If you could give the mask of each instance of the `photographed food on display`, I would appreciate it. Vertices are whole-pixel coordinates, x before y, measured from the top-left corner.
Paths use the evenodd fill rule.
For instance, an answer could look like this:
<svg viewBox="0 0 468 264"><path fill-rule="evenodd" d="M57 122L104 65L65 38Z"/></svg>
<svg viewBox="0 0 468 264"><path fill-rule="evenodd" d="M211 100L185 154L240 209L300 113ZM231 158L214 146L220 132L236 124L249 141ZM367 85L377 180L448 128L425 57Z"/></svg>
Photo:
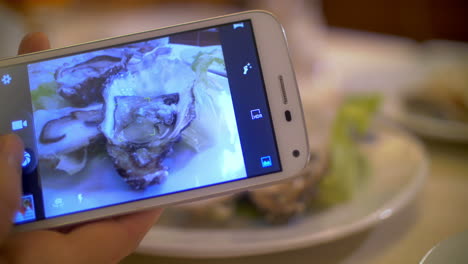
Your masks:
<svg viewBox="0 0 468 264"><path fill-rule="evenodd" d="M308 165L303 171L290 181L269 186L239 194L215 198L168 208L160 223L164 225L183 227L220 228L235 228L240 226L262 224L286 224L302 216L343 203L351 199L357 190L365 183L370 171L366 158L360 149L362 145L372 143L373 137L371 128L376 114L379 109L381 99L379 95L357 95L344 98L333 98L329 100L323 97L314 104L304 104L311 145L311 157ZM325 114L324 109L328 109Z"/></svg>
<svg viewBox="0 0 468 264"><path fill-rule="evenodd" d="M161 59L163 62L153 64L132 74L124 74L113 78L109 85L104 89L103 94L105 105L105 118L100 127L107 140L107 152L111 157L118 172L133 189L143 189L152 184L163 182L168 174L168 168L161 164L171 151L174 144L180 140L181 134L190 124L196 116L195 107L195 101L193 89L195 78L195 74L184 63ZM168 67L169 65L180 70L177 79L169 79L173 83L171 87L176 87L176 90L168 91L152 89L151 71L155 70L161 73L167 70L157 68L163 66Z"/></svg>
<svg viewBox="0 0 468 264"><path fill-rule="evenodd" d="M35 111L35 119L36 131L38 139L37 144L41 150L40 157L41 161L58 170L63 171L71 175L78 173L84 168L87 162L88 146L93 143L98 141L103 138L99 125L103 119L103 111L102 113L103 104L97 104L82 108L67 107L60 109L54 109L48 110L42 109ZM78 129L81 132L77 133Z"/></svg>
<svg viewBox="0 0 468 264"><path fill-rule="evenodd" d="M28 65L40 175L44 195L46 216L62 215L75 210L92 208L145 198L247 177L235 117L218 29L214 28L197 32L192 32L63 57Z"/></svg>
<svg viewBox="0 0 468 264"><path fill-rule="evenodd" d="M195 73L185 64L179 61L158 58L159 50L164 50L165 54L169 54L171 50L149 46L146 53L134 59L129 48L118 57L99 55L71 66L67 64L57 69L54 75L58 94L73 107L50 110L39 110L35 112L37 123L41 123L43 118L57 117L43 124L38 124L40 134L39 139L41 146L40 159L55 159L55 168L74 175L86 166L87 154L86 147L104 136L106 140L106 149L118 172L134 190L144 189L149 185L162 182L168 173L168 168L161 164L171 151L172 147L180 138L182 132L196 116L193 88L195 81ZM166 74L167 82L172 82L171 87L177 86L178 89L164 90L164 83L160 83L158 87L153 86L155 74ZM168 64L178 69L178 76L168 76L167 69Z"/></svg>

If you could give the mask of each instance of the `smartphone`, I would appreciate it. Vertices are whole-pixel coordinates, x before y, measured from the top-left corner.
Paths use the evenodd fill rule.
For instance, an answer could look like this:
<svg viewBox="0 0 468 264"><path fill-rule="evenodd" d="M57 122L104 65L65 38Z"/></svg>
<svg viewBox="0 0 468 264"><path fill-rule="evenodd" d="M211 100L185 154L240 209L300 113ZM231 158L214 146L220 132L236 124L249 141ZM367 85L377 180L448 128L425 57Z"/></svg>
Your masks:
<svg viewBox="0 0 468 264"><path fill-rule="evenodd" d="M299 93L283 30L273 15L262 11L251 11L224 16L166 28L21 56L0 61L0 133L17 133L25 143L23 166L23 187L22 205L14 220L16 230L52 228L122 214L225 194L256 187L291 178L306 165L308 158L308 145Z"/></svg>

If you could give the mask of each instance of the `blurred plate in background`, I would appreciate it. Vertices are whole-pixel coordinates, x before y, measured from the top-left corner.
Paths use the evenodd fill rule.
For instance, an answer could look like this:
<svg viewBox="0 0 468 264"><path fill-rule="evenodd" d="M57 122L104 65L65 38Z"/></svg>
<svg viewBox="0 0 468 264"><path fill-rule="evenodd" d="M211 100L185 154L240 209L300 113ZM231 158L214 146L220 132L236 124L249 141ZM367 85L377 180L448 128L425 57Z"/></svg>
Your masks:
<svg viewBox="0 0 468 264"><path fill-rule="evenodd" d="M392 118L401 123L406 127L419 135L429 138L455 142L468 142L468 123L461 122L450 120L446 120L414 112L404 106L402 100L399 99L394 101L394 108L390 114Z"/></svg>
<svg viewBox="0 0 468 264"><path fill-rule="evenodd" d="M364 149L365 155L369 161L372 172L365 184L360 187L351 200L320 211L313 211L288 224L275 226L268 225L258 226L258 223L236 228L198 228L170 226L161 224L154 226L141 243L138 251L144 254L184 257L200 257L209 258L242 256L262 254L283 251L315 245L338 239L369 228L383 221L403 208L415 195L420 189L426 176L428 168L428 162L425 151L420 142L400 129L384 122L378 122L373 130L376 140L371 143L365 143Z"/></svg>
<svg viewBox="0 0 468 264"><path fill-rule="evenodd" d="M393 109L389 113L392 117L403 124L408 128L418 134L426 137L440 140L458 142L468 142L468 44L438 40L427 42L420 47L421 56L419 60L421 73L419 77L406 84L405 90L397 96L392 98Z"/></svg>

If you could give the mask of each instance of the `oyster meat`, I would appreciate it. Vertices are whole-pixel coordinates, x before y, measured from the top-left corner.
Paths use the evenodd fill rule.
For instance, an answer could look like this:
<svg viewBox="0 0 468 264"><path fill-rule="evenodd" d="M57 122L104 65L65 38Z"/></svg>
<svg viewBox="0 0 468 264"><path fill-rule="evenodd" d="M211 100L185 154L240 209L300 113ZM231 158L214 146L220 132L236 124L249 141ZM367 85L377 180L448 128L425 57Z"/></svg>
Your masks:
<svg viewBox="0 0 468 264"><path fill-rule="evenodd" d="M107 139L107 150L118 172L131 187L136 190L144 189L150 185L160 183L168 176L168 168L161 163L172 150L173 145L180 140L181 133L191 122L196 117L195 108L195 100L193 92L194 76L191 70L184 71L185 64L178 62L174 62L169 60L165 63L177 63L181 68L177 77L173 71L171 75L164 75L166 67L161 67L168 64L157 64L152 68L140 71L136 74L127 73L116 77L104 91L105 107L105 118L101 126L101 130ZM175 91L169 94L165 91ZM154 84L161 84L160 88ZM161 80L163 76L168 78Z"/></svg>
<svg viewBox="0 0 468 264"><path fill-rule="evenodd" d="M102 137L99 126L103 119L102 104L97 104L84 108L74 108L70 107L61 109L51 110L39 110L34 113L36 130L38 140L37 143L40 150L39 159L49 164L53 168L64 171L71 175L80 171L85 167L87 160L87 147L92 143Z"/></svg>

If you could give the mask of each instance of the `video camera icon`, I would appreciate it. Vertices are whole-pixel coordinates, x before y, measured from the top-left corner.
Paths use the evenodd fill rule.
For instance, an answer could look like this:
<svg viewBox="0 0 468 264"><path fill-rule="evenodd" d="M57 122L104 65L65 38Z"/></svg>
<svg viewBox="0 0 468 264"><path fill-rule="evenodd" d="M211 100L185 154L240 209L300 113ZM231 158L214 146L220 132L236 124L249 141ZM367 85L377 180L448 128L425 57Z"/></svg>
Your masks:
<svg viewBox="0 0 468 264"><path fill-rule="evenodd" d="M17 120L12 122L12 129L13 131L22 130L22 129L27 127L28 125L28 124L27 120Z"/></svg>

